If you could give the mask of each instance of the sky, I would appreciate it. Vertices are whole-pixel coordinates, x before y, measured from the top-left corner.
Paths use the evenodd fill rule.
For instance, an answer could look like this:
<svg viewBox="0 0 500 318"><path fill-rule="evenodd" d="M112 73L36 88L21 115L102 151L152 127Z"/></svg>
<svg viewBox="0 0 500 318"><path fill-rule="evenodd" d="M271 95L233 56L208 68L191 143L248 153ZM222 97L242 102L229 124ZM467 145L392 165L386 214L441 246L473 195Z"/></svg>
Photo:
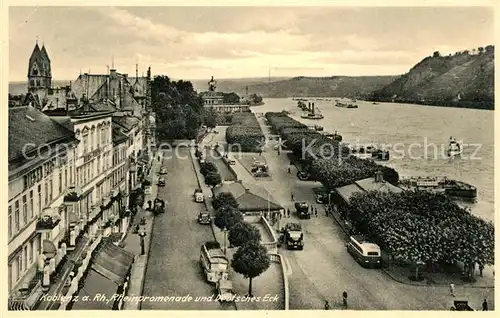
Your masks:
<svg viewBox="0 0 500 318"><path fill-rule="evenodd" d="M80 73L105 74L108 66L114 66L120 73L135 74L135 64L139 63L139 76L146 72L147 67L151 66L153 75L160 74L179 79L267 77L271 68L271 76L282 77L305 76L324 76L397 75L405 73L419 61L438 50L444 54L494 44L494 9L485 7L247 7L9 7L9 81L26 81L28 61L37 40L45 45L51 60L53 80L75 80Z"/></svg>

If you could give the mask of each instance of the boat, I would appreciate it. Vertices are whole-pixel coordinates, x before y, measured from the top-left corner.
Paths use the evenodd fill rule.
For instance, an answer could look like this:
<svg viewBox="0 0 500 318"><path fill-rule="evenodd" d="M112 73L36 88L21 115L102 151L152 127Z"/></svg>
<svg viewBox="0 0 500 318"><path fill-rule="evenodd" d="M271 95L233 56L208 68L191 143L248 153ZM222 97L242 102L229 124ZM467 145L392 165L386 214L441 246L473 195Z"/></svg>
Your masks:
<svg viewBox="0 0 500 318"><path fill-rule="evenodd" d="M325 117L320 113L319 109L315 109L315 107L314 103L308 103L308 105L304 107L307 109L301 108L304 111L301 116L301 118L306 119L310 119L317 120L322 119Z"/></svg>
<svg viewBox="0 0 500 318"><path fill-rule="evenodd" d="M350 104L344 103L337 101L335 105L336 106L342 108L358 108L358 105L349 103Z"/></svg>
<svg viewBox="0 0 500 318"><path fill-rule="evenodd" d="M323 119L324 117L322 114L318 113L304 112L301 116L301 118L306 119L311 119L316 120Z"/></svg>
<svg viewBox="0 0 500 318"><path fill-rule="evenodd" d="M322 135L330 139L335 140L341 142L342 140L342 136L336 132L334 134L326 132L323 132Z"/></svg>
<svg viewBox="0 0 500 318"><path fill-rule="evenodd" d="M457 197L472 199L477 198L477 191L476 187L464 182L456 180L449 179L446 177L412 177L408 178L402 178L399 183L400 187L404 189L411 190L420 190L429 191L437 193L442 193L450 196Z"/></svg>
<svg viewBox="0 0 500 318"><path fill-rule="evenodd" d="M462 153L462 148L460 144L452 137L450 137L448 149L447 154L449 157L453 157Z"/></svg>

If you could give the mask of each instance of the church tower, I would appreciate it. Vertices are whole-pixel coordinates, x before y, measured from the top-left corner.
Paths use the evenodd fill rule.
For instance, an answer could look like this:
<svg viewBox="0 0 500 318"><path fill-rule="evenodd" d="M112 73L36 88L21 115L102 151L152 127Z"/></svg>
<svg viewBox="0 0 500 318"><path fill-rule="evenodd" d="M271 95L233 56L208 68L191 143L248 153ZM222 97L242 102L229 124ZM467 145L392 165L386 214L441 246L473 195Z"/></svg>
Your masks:
<svg viewBox="0 0 500 318"><path fill-rule="evenodd" d="M51 62L45 47L43 44L40 50L37 40L37 42L29 60L28 73L28 91L32 91L40 89L47 89L51 87Z"/></svg>

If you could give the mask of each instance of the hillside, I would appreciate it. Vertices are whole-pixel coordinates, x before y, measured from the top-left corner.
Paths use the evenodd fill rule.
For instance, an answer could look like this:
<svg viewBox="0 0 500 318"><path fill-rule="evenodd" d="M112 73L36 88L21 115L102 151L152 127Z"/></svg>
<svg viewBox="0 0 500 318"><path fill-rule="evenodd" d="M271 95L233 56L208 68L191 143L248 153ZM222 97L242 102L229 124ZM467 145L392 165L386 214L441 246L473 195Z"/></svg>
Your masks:
<svg viewBox="0 0 500 318"><path fill-rule="evenodd" d="M444 106L487 109L494 109L494 46L488 46L472 53L468 51L459 52L452 55L442 56L436 51L432 57L427 57L416 65L407 73L401 76L387 86L373 92L369 99L375 101L389 101Z"/></svg>
<svg viewBox="0 0 500 318"><path fill-rule="evenodd" d="M246 86L249 86L249 93L257 93L250 88L250 87L257 84L268 83L270 79L267 77L263 78L246 78L224 79L219 79L215 78L217 81L217 91L224 92L234 92L241 96L245 94ZM190 80L193 84L194 89L199 92L206 91L208 88L208 84L209 79L204 80ZM287 79L286 77L271 77L270 80L272 82Z"/></svg>
<svg viewBox="0 0 500 318"><path fill-rule="evenodd" d="M320 97L354 97L361 98L367 96L375 90L379 89L392 82L397 76L366 76L352 77L344 76L322 77L301 77L303 76L289 79L267 83L258 84L249 86L249 91L258 93L264 97L275 97L279 98L286 97L305 97L309 96Z"/></svg>
<svg viewBox="0 0 500 318"><path fill-rule="evenodd" d="M12 95L19 95L26 94L27 92L27 81L11 81L10 83L9 81L8 93ZM64 86L69 85L70 81L68 80L53 80L52 82L52 86L55 87L60 87Z"/></svg>

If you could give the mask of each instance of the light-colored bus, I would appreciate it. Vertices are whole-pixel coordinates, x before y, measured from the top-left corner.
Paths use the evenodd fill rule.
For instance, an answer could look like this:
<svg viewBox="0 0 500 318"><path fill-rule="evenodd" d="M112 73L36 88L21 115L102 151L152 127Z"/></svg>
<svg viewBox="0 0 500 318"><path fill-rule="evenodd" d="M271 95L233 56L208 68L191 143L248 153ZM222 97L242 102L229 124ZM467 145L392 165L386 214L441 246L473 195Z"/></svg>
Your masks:
<svg viewBox="0 0 500 318"><path fill-rule="evenodd" d="M350 237L349 241L346 245L348 251L354 258L359 264L365 267L381 267L381 252L380 247L376 244L369 242L362 236L355 235Z"/></svg>
<svg viewBox="0 0 500 318"><path fill-rule="evenodd" d="M216 242L207 242L201 246L200 257L200 262L206 277L207 281L215 283L221 279L228 280L229 261L220 247L220 244Z"/></svg>

